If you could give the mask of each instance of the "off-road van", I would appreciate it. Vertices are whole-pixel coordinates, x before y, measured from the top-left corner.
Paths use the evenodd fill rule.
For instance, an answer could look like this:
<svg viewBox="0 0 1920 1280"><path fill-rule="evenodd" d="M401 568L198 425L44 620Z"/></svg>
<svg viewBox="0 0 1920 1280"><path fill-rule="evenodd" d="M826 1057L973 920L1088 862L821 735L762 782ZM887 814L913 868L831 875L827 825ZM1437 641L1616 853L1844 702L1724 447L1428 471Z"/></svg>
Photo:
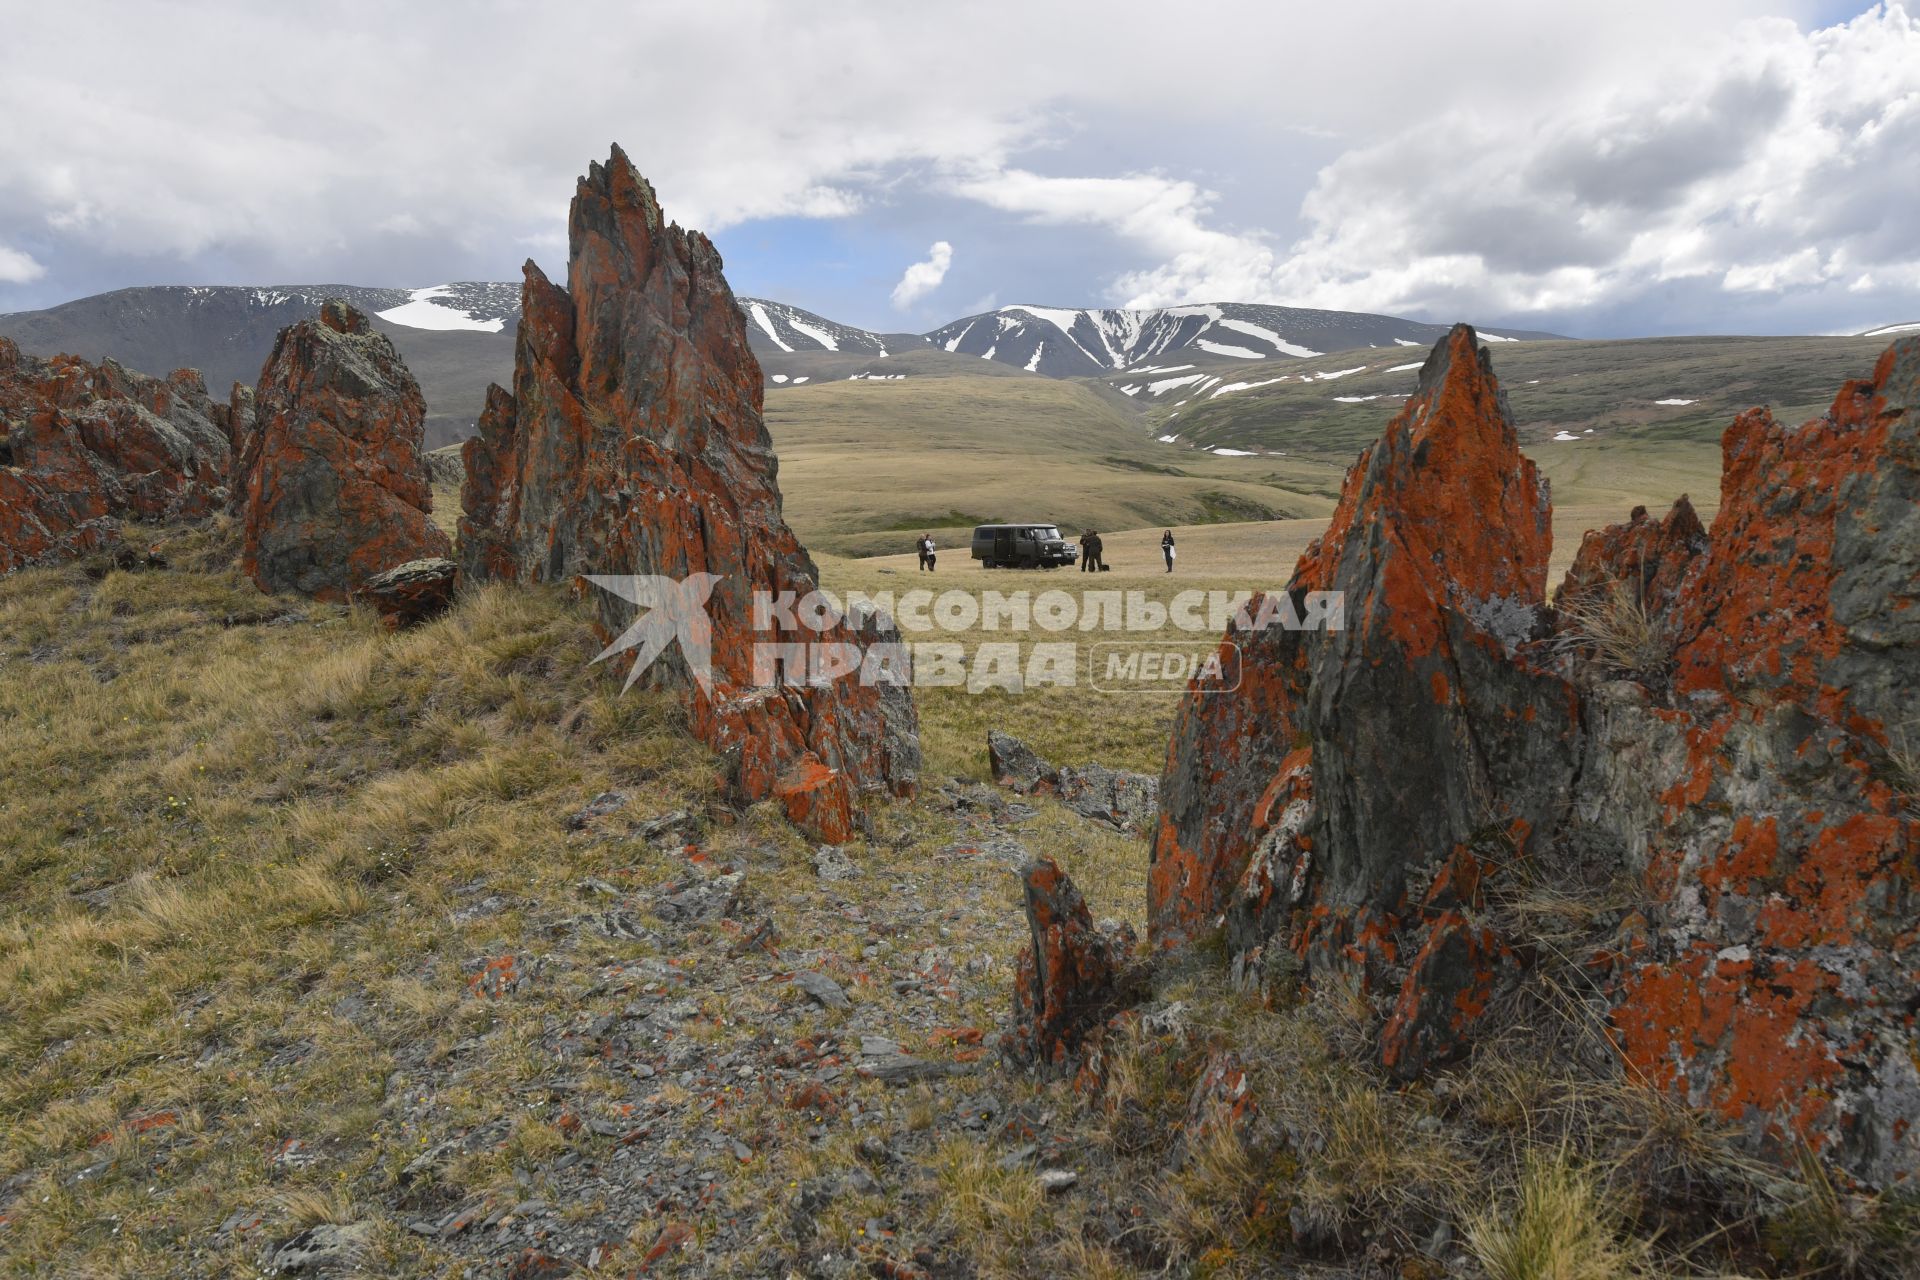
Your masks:
<svg viewBox="0 0 1920 1280"><path fill-rule="evenodd" d="M1079 552L1074 545L1063 539L1057 526L1047 523L1036 522L1021 524L1000 524L976 526L973 531L970 556L987 568L1054 568L1075 563Z"/></svg>

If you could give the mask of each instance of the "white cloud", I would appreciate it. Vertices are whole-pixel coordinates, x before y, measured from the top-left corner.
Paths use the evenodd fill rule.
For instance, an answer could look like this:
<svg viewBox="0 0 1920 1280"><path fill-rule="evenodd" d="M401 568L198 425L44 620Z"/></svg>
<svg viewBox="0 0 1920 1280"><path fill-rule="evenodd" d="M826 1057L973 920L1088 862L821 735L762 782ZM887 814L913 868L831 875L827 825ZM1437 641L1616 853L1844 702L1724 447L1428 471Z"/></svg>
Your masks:
<svg viewBox="0 0 1920 1280"><path fill-rule="evenodd" d="M1117 278L1114 295L1136 305L1234 298L1367 310L1452 314L1548 312L1617 305L1675 281L1713 281L1725 294L1783 294L1831 287L1859 292L1912 280L1920 261L1920 178L1920 23L1897 3L1812 34L1777 19L1740 24L1676 62L1650 63L1631 87L1564 99L1543 115L1515 115L1461 108L1345 153L1323 168L1302 209L1308 232L1283 252L1263 233L1211 234L1190 206L1157 234L1193 242L1154 265ZM1108 223L1124 235L1131 216L1118 212Z"/></svg>
<svg viewBox="0 0 1920 1280"><path fill-rule="evenodd" d="M881 0L799 8L776 0L710 0L698 6L581 0L562 23L522 0L400 6L342 0L325 11L210 0L186 8L72 0L60 6L14 5L0 59L0 243L33 244L45 295L96 263L105 278L141 263L153 278L339 279L421 284L444 278L450 258L505 276L529 248L556 268L572 178L617 139L656 185L670 217L712 232L771 217L879 218L953 235L951 197L1031 223L1101 229L1074 245L1075 289L1129 303L1248 298L1367 309L1507 312L1601 305L1674 280L1715 291L1859 286L1864 307L1914 280L1920 48L1905 9L1893 7L1811 36L1798 27L1824 0L1481 0L1469 22L1448 6L1230 6L1204 65L1149 92L1134 75L1141 32L1165 24L1156 0L1109 0L1100 23L1056 0L976 0L959 22ZM1318 173L1306 203L1249 200L1253 174ZM581 74L579 32L590 31L596 65L647 67L642 78ZM84 64L43 56L80 28L94 32ZM969 239L968 272L1015 257ZM1314 51L1273 75L1274 49ZM1027 288L1012 271L967 288ZM1211 169L1193 159L1199 140L1218 144ZM181 64L221 68L219 76L179 76ZM1811 244L1820 248L1812 268L1787 261ZM22 282L10 258L0 284Z"/></svg>
<svg viewBox="0 0 1920 1280"><path fill-rule="evenodd" d="M45 267L29 255L0 245L0 282L15 283L28 283L45 275Z"/></svg>
<svg viewBox="0 0 1920 1280"><path fill-rule="evenodd" d="M944 240L935 242L930 248L928 259L909 265L891 293L891 301L896 308L905 309L940 285L950 268L953 257L952 245Z"/></svg>

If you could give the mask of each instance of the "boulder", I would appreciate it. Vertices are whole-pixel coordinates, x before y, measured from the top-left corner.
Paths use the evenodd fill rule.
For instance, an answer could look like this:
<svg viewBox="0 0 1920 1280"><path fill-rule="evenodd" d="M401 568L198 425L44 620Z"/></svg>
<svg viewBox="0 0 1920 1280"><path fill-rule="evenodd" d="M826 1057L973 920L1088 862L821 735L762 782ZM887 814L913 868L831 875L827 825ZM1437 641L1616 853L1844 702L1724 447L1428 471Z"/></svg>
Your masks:
<svg viewBox="0 0 1920 1280"><path fill-rule="evenodd" d="M400 629L435 618L452 606L459 567L454 561L441 556L410 561L368 578L355 594L374 607L389 628Z"/></svg>
<svg viewBox="0 0 1920 1280"><path fill-rule="evenodd" d="M342 301L329 300L317 315L281 331L253 392L253 428L246 432L240 472L243 537L241 568L266 592L291 591L325 600L344 601L376 575L416 560L451 557L451 541L431 521L432 500L423 453L425 401L416 382L390 341L362 313Z"/></svg>
<svg viewBox="0 0 1920 1280"><path fill-rule="evenodd" d="M863 793L911 794L919 770L917 727L909 692L855 677L765 679L770 664L756 664L760 644L809 643L867 655L897 641L889 624L826 614L817 630L774 608L758 627L754 600L803 599L817 588L818 571L782 517L776 462L762 416L763 380L716 251L704 236L666 222L650 187L618 148L580 180L571 206L568 287L556 286L531 262L526 265L512 392L491 388L476 437L463 447L461 561L470 579L569 583L586 592L588 575L714 576L705 610L711 633L710 670L696 674L672 645L645 671L648 682L688 690L693 731L728 761L736 799L778 799L792 820L823 840L844 841L856 830L855 813ZM614 593L594 592L600 630L611 640L634 623L639 607Z"/></svg>
<svg viewBox="0 0 1920 1280"><path fill-rule="evenodd" d="M1023 794L1031 793L1055 775L1055 769L1022 741L996 729L991 729L987 741L989 770L994 782Z"/></svg>
<svg viewBox="0 0 1920 1280"><path fill-rule="evenodd" d="M197 372L182 369L164 380L129 371L109 359L95 365L67 355L44 360L23 355L11 340L0 338L0 572L66 560L117 544L122 520L158 521L199 519L225 507L230 454L222 409L211 401Z"/></svg>

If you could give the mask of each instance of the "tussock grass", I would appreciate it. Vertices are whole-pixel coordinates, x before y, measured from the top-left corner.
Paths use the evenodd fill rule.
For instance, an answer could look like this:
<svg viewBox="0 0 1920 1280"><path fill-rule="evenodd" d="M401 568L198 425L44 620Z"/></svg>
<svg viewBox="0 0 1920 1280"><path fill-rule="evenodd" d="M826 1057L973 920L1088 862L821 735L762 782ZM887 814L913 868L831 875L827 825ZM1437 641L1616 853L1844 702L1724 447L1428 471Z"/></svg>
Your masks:
<svg viewBox="0 0 1920 1280"><path fill-rule="evenodd" d="M1673 644L1666 619L1650 608L1628 582L1616 581L1567 603L1560 612L1567 627L1566 643L1590 650L1599 661L1613 671L1627 676L1650 677L1661 675L1671 662Z"/></svg>
<svg viewBox="0 0 1920 1280"><path fill-rule="evenodd" d="M1474 1212L1467 1221L1467 1237L1474 1255L1491 1280L1632 1280L1645 1274L1645 1246L1622 1232L1624 1215L1602 1179L1563 1150L1534 1152L1528 1156L1516 1186L1503 1205Z"/></svg>
<svg viewBox="0 0 1920 1280"><path fill-rule="evenodd" d="M1870 1195L1844 1191L1831 1179L1815 1154L1803 1144L1797 1151L1798 1179L1785 1193L1787 1203L1768 1225L1767 1242L1784 1261L1799 1268L1802 1274L1864 1280L1895 1280L1920 1274L1920 1197L1905 1189Z"/></svg>

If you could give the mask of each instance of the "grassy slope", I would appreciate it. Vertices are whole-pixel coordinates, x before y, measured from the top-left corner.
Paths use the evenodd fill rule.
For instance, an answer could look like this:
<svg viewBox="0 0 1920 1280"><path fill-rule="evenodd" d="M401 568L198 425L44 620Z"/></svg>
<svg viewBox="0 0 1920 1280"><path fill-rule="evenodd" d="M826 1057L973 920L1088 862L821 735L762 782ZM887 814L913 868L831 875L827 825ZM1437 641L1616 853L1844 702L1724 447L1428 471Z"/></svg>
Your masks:
<svg viewBox="0 0 1920 1280"><path fill-rule="evenodd" d="M316 1221L363 1223L368 1271L384 1275L491 1274L527 1237L417 1235L411 1224L515 1207L548 1249L603 1244L605 1270L626 1275L673 1220L692 1227L690 1244L661 1263L673 1274L839 1274L877 1220L897 1257L925 1246L949 1275L1295 1274L1298 1230L1355 1264L1373 1248L1406 1261L1395 1275L1444 1275L1418 1255L1439 1222L1452 1224L1449 1267L1544 1250L1561 1261L1505 1274L1628 1278L1651 1248L1697 1247L1690 1267L1662 1254L1652 1273L1754 1271L1757 1192L1719 1130L1646 1092L1588 1079L1536 1039L1544 1010L1432 1089L1393 1090L1365 1064L1372 1010L1336 983L1298 1007L1271 1009L1229 989L1213 960L1163 974L1159 997L1182 1002L1196 1041L1129 1033L1109 1053L1107 1106L1089 1108L1070 1086L1003 1071L899 1089L839 1074L828 1105L793 1100L816 1063L792 1053L877 1032L934 1058L956 1053L936 1025L992 1030L1010 1005L1011 961L1026 935L1004 865L949 852L981 805L952 803L944 778L982 779L985 727L1010 728L1059 761L1155 767L1171 697L927 691L920 701L929 761L921 799L874 809L875 833L848 850L865 877L832 885L814 878L805 844L764 806L737 813L717 800L715 762L686 736L672 695L617 692L579 610L559 591L488 587L420 631L390 636L363 612L261 596L230 570L230 530L163 536L174 569L131 573L79 565L0 578L0 705L11 765L0 777L0 1273L146 1277L249 1273L265 1247ZM1098 915L1142 921L1144 848L1039 801L1017 838L1068 866ZM1205 1042L1234 1044L1248 1064L1258 1119L1179 1135ZM746 872L753 913L676 932L650 908L655 890L731 866ZM1805 1252L1859 1243L1864 1226L1774 1181L1770 1238ZM1257 569L1196 544L1192 574L1109 574L1101 586L1152 591L1245 584ZM1029 1131L1082 1180L1071 1194L1047 1197L1012 1153ZM828 585L882 590L914 585L910 569L825 558ZM670 1006L695 1067L668 1070L634 1018ZM626 837L629 825L676 807L694 813L694 845L662 847ZM832 973L852 996L848 1012L814 1010L784 978L799 967ZM628 807L573 833L563 819L604 790L624 792ZM475 989L484 966L511 958L528 979L496 1000ZM595 926L610 902L668 936L622 939ZM1010 1134L966 1119L982 1091L1024 1118ZM972 586L1069 586L1066 575L973 575ZM679 1168L708 1189L692 1202L659 1199ZM774 924L773 953L735 945L755 917ZM853 1190L837 1180L864 1167L877 1180ZM901 1154L863 1161L871 1137Z"/></svg>
<svg viewBox="0 0 1920 1280"><path fill-rule="evenodd" d="M778 390L767 397L767 419L779 456L788 517L811 549L858 555L898 552L923 528L943 532L942 543L953 547L957 529L985 520L1049 519L1068 529L1184 525L1254 517L1323 515L1331 509L1340 471L1323 462L1213 458L1173 452L1147 438L1140 420L1083 385L1035 377L1002 376L913 378L898 382L840 382Z"/></svg>
<svg viewBox="0 0 1920 1280"><path fill-rule="evenodd" d="M1544 445L1561 430L1633 446L1712 445L1734 415L1757 404L1769 404L1782 420L1797 423L1824 409L1843 380L1866 375L1887 343L1884 339L1800 337L1682 337L1642 340L1489 344L1493 363L1527 442ZM1349 456L1376 436L1382 409L1413 389L1417 370L1388 371L1425 358L1423 348L1378 348L1295 361L1247 362L1231 371L1211 369L1233 381L1258 381L1291 374L1290 381L1192 401L1176 411L1174 394L1147 410L1158 435L1174 429L1191 444ZM1303 374L1351 369L1361 364L1366 370L1327 381L1297 382ZM1337 402L1335 396L1383 396L1357 405ZM1694 399L1687 406L1660 406L1657 399Z"/></svg>

